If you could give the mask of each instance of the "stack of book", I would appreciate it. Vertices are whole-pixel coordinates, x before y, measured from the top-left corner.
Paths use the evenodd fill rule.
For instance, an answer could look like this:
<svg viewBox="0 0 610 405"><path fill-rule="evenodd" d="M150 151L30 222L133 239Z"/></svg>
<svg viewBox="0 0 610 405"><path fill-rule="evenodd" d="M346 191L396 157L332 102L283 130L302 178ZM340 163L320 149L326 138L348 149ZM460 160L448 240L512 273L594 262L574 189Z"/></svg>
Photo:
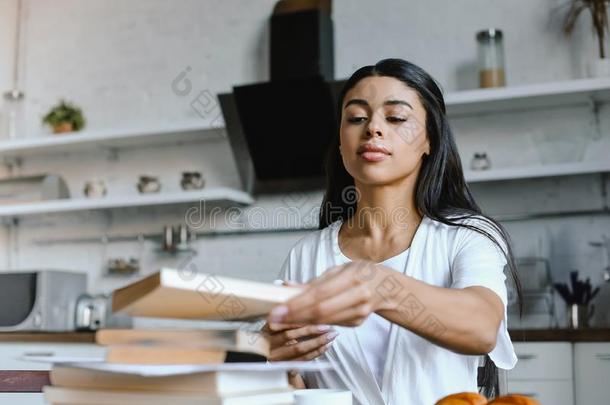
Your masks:
<svg viewBox="0 0 610 405"><path fill-rule="evenodd" d="M269 342L263 333L233 323L231 327L212 329L159 329L101 330L96 335L96 342L107 348L105 361L85 363L56 363L50 373L51 386L45 387L44 395L47 402L55 405L64 404L98 405L107 404L169 404L173 405L204 404L293 404L293 392L288 382L286 370L293 368L291 364L269 364L266 360L269 354ZM299 293L301 289L215 276L199 273L181 274L179 270L163 270L113 293L113 311L132 315L180 319L223 320L227 321L259 319L270 311L272 307L289 299Z"/></svg>
<svg viewBox="0 0 610 405"><path fill-rule="evenodd" d="M164 365L187 364L216 364L228 362L265 362L269 354L270 345L266 337L262 333L249 331L243 329L226 328L228 329L166 330L135 329L131 330L102 330L96 333L96 342L101 345L106 346L106 359L107 363L126 364L147 364Z"/></svg>
<svg viewBox="0 0 610 405"><path fill-rule="evenodd" d="M238 369L199 371L194 370L187 372L174 373L171 368L158 376L144 374L148 369L141 366L135 369L130 369L123 366L115 369L97 369L78 364L56 364L49 375L52 385L44 388L44 395L46 402L55 405L77 404L82 405L200 405L243 405L292 404L294 400L292 389L288 384L286 371L281 369L257 370Z"/></svg>

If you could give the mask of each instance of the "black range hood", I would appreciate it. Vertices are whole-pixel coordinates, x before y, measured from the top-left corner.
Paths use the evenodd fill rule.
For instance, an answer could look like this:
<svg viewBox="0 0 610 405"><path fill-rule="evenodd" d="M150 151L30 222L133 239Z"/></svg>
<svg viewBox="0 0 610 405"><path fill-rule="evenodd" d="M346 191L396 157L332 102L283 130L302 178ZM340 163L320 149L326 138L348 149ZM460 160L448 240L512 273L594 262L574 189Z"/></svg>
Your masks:
<svg viewBox="0 0 610 405"><path fill-rule="evenodd" d="M336 107L337 94L341 84L333 80L334 63L332 26L330 0L305 2L301 1L283 0L276 5L271 21L271 81L264 83L234 86L232 93L222 94L218 96L225 122L227 132L244 190L255 194L324 188L324 159L331 139L338 134Z"/></svg>

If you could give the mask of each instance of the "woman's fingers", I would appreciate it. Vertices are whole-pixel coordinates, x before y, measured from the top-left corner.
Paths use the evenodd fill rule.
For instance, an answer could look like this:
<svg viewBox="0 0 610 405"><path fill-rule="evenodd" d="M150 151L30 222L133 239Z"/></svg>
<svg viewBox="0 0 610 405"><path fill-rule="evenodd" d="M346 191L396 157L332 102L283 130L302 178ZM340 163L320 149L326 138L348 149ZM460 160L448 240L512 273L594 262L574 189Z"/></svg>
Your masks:
<svg viewBox="0 0 610 405"><path fill-rule="evenodd" d="M347 265L340 265L336 266L333 266L327 269L323 274L307 283L307 285L314 285L317 283L321 283L335 276L344 269Z"/></svg>
<svg viewBox="0 0 610 405"><path fill-rule="evenodd" d="M326 350L326 346L336 338L336 333L330 333L305 341L296 343L296 344L288 346L284 346L271 351L269 359L271 361L280 361L302 359L306 358L310 359L318 356Z"/></svg>
<svg viewBox="0 0 610 405"><path fill-rule="evenodd" d="M338 294L349 288L350 280L349 275L339 271L335 271L332 275L326 276L325 281L322 283L317 280L309 286L300 294L288 301L284 304L276 307L272 310L269 316L270 322L283 322L288 323L290 318L287 315L301 308L307 308L315 304Z"/></svg>
<svg viewBox="0 0 610 405"><path fill-rule="evenodd" d="M285 280L283 283L283 285L293 287L303 287L306 285L301 283Z"/></svg>
<svg viewBox="0 0 610 405"><path fill-rule="evenodd" d="M294 359L292 360L299 361L307 361L312 360L320 356L325 353L328 349L330 347L331 343L327 343L327 344L316 349L312 351Z"/></svg>
<svg viewBox="0 0 610 405"><path fill-rule="evenodd" d="M310 336L318 335L329 332L331 329L331 327L327 325L309 325L294 329L287 329L269 336L271 347L281 346L287 344L291 341L297 341L302 338Z"/></svg>
<svg viewBox="0 0 610 405"><path fill-rule="evenodd" d="M368 261L361 260L355 261L343 265L331 267L319 277L307 284L308 287L316 288L327 283L330 279L339 276L348 276L348 279L355 284L373 279L377 273L378 266Z"/></svg>
<svg viewBox="0 0 610 405"><path fill-rule="evenodd" d="M329 325L309 325L296 329L292 329L282 332L283 337L287 340L298 340L304 337L316 335L329 332L331 328Z"/></svg>
<svg viewBox="0 0 610 405"><path fill-rule="evenodd" d="M292 329L300 328L307 325L303 324L298 324L280 323L276 323L270 322L272 323L267 323L263 326L262 331L268 333L273 334L287 330Z"/></svg>
<svg viewBox="0 0 610 405"><path fill-rule="evenodd" d="M358 326L363 323L366 319L371 313L371 307L368 303L364 303L353 307L349 307L341 311L332 313L323 318L327 322L331 324L341 325L348 326Z"/></svg>
<svg viewBox="0 0 610 405"><path fill-rule="evenodd" d="M284 305L274 308L270 315L270 319L290 323L326 323L329 316L348 308L368 302L372 310L375 299L371 290L371 284L358 278L356 273L348 269L339 272L322 283L316 283L309 287L301 294L285 303Z"/></svg>
<svg viewBox="0 0 610 405"><path fill-rule="evenodd" d="M302 341L295 344L282 346L276 348L271 351L269 358L270 361L275 361L293 359L301 357L321 348L334 340L338 334L337 332L329 332L317 337Z"/></svg>
<svg viewBox="0 0 610 405"><path fill-rule="evenodd" d="M307 307L301 306L291 311L286 315L285 319L290 322L297 321L302 323L345 324L343 321L350 322L355 318L366 317L372 312L371 295L370 291L364 286L358 286L348 289L343 289L342 292L320 301L317 301Z"/></svg>
<svg viewBox="0 0 610 405"><path fill-rule="evenodd" d="M358 311L367 312L366 316L376 308L378 298L373 295L373 280L377 278L380 268L373 263L365 261L359 261L340 266L336 266L327 270L322 276L309 283L303 292L285 303L274 308L269 315L270 322L296 323L328 323L328 319L333 319L334 323L345 324L351 324L355 321L360 323L362 317L345 319L337 317L337 314L358 305ZM369 303L370 309L361 304ZM345 313L353 314L353 310Z"/></svg>

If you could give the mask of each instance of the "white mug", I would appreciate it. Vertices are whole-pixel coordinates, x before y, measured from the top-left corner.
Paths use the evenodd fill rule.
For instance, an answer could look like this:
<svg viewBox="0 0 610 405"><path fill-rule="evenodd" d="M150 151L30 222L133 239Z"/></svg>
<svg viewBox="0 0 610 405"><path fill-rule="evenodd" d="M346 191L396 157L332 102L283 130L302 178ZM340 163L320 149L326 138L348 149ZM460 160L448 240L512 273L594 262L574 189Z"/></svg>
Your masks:
<svg viewBox="0 0 610 405"><path fill-rule="evenodd" d="M295 404L298 405L352 405L352 395L350 391L335 389L304 389L300 390L295 390L294 394L295 398Z"/></svg>

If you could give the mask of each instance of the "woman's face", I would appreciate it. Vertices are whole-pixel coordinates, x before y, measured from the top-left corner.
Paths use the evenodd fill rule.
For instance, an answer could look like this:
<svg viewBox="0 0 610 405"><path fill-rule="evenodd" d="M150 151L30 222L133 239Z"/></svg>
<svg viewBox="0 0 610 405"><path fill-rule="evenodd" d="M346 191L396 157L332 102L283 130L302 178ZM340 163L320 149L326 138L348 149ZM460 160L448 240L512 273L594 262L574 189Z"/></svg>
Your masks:
<svg viewBox="0 0 610 405"><path fill-rule="evenodd" d="M410 175L418 173L423 154L429 154L430 148L426 130L426 112L419 99L418 93L399 80L391 77L374 76L363 79L348 91L343 101L340 131L340 149L344 165L349 174L358 182L363 184L378 185L390 184L403 179Z"/></svg>

